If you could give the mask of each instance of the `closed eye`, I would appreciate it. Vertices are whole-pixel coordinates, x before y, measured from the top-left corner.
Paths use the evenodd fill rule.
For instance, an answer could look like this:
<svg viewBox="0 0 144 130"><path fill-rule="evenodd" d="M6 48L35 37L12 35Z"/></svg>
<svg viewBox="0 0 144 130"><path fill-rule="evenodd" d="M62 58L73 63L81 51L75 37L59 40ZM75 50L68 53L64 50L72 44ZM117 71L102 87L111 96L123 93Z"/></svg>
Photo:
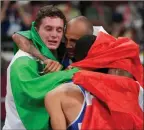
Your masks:
<svg viewBox="0 0 144 130"><path fill-rule="evenodd" d="M77 40L75 39L70 39L71 42L76 43Z"/></svg>
<svg viewBox="0 0 144 130"><path fill-rule="evenodd" d="M62 32L63 30L63 28L62 27L58 27L57 30L58 32Z"/></svg>
<svg viewBox="0 0 144 130"><path fill-rule="evenodd" d="M47 26L44 28L48 31L51 31L52 29L52 27L51 26Z"/></svg>

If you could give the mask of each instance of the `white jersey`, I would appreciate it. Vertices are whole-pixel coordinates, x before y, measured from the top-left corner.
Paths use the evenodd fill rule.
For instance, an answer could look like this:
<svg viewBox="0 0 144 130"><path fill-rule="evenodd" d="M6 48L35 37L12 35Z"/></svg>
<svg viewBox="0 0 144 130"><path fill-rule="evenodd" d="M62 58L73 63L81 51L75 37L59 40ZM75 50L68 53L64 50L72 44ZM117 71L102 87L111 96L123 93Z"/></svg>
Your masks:
<svg viewBox="0 0 144 130"><path fill-rule="evenodd" d="M7 88L6 88L7 90L5 104L6 112L6 116L5 123L3 129L4 130L12 129L15 130L22 129L20 130L25 130L25 128L22 122L21 121L19 116L17 112L14 100L12 93L10 79L10 67L16 59L22 56L27 56L31 58L32 58L29 54L20 50L19 50L13 58L9 66L8 65L7 74Z"/></svg>

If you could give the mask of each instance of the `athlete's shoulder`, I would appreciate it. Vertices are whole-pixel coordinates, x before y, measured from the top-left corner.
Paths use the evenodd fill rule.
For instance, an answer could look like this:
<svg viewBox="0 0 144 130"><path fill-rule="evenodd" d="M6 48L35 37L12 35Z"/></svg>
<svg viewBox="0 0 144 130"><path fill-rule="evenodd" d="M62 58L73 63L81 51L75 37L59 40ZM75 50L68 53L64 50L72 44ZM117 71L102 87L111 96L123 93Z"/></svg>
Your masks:
<svg viewBox="0 0 144 130"><path fill-rule="evenodd" d="M67 82L62 84L58 87L61 88L62 88L65 93L67 93L75 91L76 93L76 91L80 91L77 85L72 82Z"/></svg>

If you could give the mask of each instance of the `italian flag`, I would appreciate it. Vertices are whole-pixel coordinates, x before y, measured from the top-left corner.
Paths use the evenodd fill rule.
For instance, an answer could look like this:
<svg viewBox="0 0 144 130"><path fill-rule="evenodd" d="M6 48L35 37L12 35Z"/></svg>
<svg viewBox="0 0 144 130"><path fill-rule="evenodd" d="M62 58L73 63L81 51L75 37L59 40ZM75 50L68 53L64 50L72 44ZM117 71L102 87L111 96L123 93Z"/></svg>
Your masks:
<svg viewBox="0 0 144 130"><path fill-rule="evenodd" d="M6 105L6 109L7 113L6 120L6 124L11 128L16 129L41 130L49 129L50 128L49 123L49 115L46 111L44 104L44 98L47 93L48 92L52 90L61 84L68 81L72 79L73 74L79 70L75 68L71 70L62 71L46 74L42 76L39 73L39 66L40 64L38 60L29 54L20 50L17 48L15 52L16 53L8 68L7 72L8 76L7 81L7 86ZM34 45L40 50L42 54L51 59L56 60L56 59L40 38L34 27L34 23L33 21L31 30L27 31L19 32L18 33L33 41Z"/></svg>
<svg viewBox="0 0 144 130"><path fill-rule="evenodd" d="M117 128L128 129L137 129L142 128L142 116L143 112L139 104L139 99L140 85L142 86L143 81L142 74L142 67L140 63L139 56L138 46L131 40L127 38L116 39L109 35L101 32L97 35L97 39L91 48L89 52L87 57L82 61L73 64L74 67L79 67L86 68L94 70L98 68L118 68L126 70L130 73L135 77L136 81L125 77L116 76L94 72L88 71L80 71L76 68L69 70L62 71L51 73L41 76L39 75L38 70L38 65L37 60L28 54L20 50L16 54L11 63L8 69L8 83L7 88L6 107L10 120L12 126L14 124L11 122L16 122L15 118L12 118L12 113L16 114L18 121L17 128L22 129L22 128L34 130L38 129L40 130L49 129L49 115L46 111L44 105L44 98L47 92L48 92L55 88L59 85L72 79L74 83L80 85L86 89L91 97L88 101L85 115L84 119L82 123L82 129L110 129L112 130ZM51 59L56 60L56 59L48 49L42 41L34 28L34 22L30 31L22 32L18 33L32 40L36 47L46 56ZM15 104L10 104L9 97ZM8 105L12 105L12 109L10 109ZM13 111L13 108L16 108L16 111Z"/></svg>
<svg viewBox="0 0 144 130"><path fill-rule="evenodd" d="M107 34L100 32L98 35L87 56L84 60L72 64L72 66L85 68L86 69L94 70L101 68L115 68L125 70L131 74L132 74L135 80L127 77L107 74L97 73L99 72L86 71L82 70L74 74L73 79L74 83L81 86L86 89L88 93L87 93L86 97L87 105L86 112L82 124L81 129L84 130L88 129L91 130L142 130L144 125L143 122L143 86L143 68L140 61L139 54L139 48L137 44L133 41L131 39L122 37L117 39Z"/></svg>

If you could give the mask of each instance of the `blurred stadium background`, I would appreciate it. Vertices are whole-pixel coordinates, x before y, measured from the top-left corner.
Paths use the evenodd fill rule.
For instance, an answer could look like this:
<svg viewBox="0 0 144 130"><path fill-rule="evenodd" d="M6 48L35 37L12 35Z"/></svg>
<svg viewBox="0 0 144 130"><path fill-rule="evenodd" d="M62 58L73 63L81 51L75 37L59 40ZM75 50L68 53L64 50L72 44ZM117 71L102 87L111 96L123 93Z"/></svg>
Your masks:
<svg viewBox="0 0 144 130"><path fill-rule="evenodd" d="M2 105L1 114L1 120L3 124L5 117L5 108L4 104L6 91L6 71L7 67L13 56L13 44L12 39L11 37L13 33L22 30L27 30L31 27L31 22L35 19L37 12L41 6L51 4L55 5L63 11L67 18L67 20L69 20L76 16L83 15L87 17L95 26L103 26L107 32L116 37L123 36L129 37L130 38L134 40L140 47L140 55L141 61L144 65L143 57L144 53L144 2L132 1L131 2L125 1L1 1L1 57L1 97L2 95L1 102L1 107Z"/></svg>

